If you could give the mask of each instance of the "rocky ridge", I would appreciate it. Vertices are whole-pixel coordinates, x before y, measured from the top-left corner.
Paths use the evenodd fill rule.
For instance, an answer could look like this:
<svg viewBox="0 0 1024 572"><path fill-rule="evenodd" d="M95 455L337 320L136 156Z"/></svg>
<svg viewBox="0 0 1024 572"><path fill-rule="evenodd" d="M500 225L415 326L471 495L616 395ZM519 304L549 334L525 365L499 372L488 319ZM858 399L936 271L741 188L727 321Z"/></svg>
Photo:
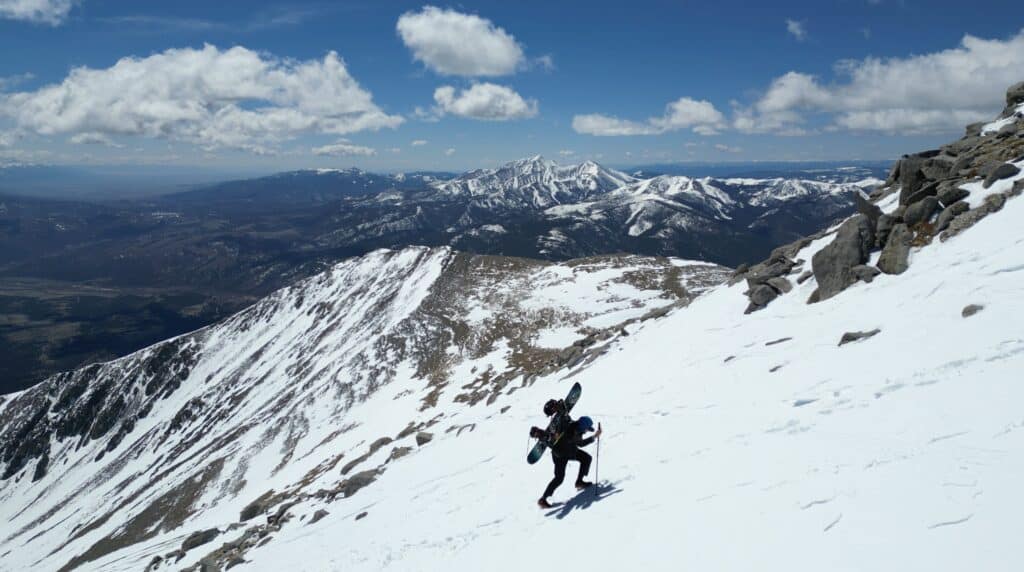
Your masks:
<svg viewBox="0 0 1024 572"><path fill-rule="evenodd" d="M818 285L807 303L825 301L859 282L869 283L879 274L901 274L909 268L914 250L926 247L934 240L946 241L965 231L988 215L1001 210L1006 201L1024 192L1024 81L1009 87L1006 96L1006 107L994 122L970 124L963 137L938 149L907 155L895 163L886 181L865 197L857 196L857 214L828 229L775 249L767 259L752 266L742 266L734 272L730 283L747 280L748 313L762 309L791 290L790 276L797 275L800 283L812 277ZM829 242L814 253L807 271L807 261L796 257L805 247L828 238Z"/></svg>

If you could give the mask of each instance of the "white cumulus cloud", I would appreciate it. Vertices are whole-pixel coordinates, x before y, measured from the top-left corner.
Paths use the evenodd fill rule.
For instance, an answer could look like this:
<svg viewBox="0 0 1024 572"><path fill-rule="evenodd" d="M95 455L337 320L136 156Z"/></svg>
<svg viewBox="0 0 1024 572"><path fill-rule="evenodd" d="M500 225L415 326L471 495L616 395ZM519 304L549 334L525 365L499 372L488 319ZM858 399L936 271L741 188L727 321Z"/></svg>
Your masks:
<svg viewBox="0 0 1024 572"><path fill-rule="evenodd" d="M601 114L584 114L574 116L572 124L574 130L579 133L602 136L653 135L685 129L689 129L701 135L713 135L726 125L725 118L709 101L684 97L668 104L662 116L649 118L644 122L623 119Z"/></svg>
<svg viewBox="0 0 1024 572"><path fill-rule="evenodd" d="M348 72L343 60L332 51L319 60L298 61L282 59L240 47L223 50L208 44L201 49L171 49L145 58L125 57L107 69L74 68L60 84L47 85L34 91L0 94L0 116L6 116L24 131L45 135L91 133L153 137L190 142L207 148L230 147L265 152L276 143L307 133L343 135L360 131L396 127L404 120L399 116L386 114Z"/></svg>
<svg viewBox="0 0 1024 572"><path fill-rule="evenodd" d="M451 156L455 154L456 150L455 148L449 148L444 151L445 156Z"/></svg>
<svg viewBox="0 0 1024 572"><path fill-rule="evenodd" d="M76 0L0 0L0 18L47 24L55 26L63 22L67 17Z"/></svg>
<svg viewBox="0 0 1024 572"><path fill-rule="evenodd" d="M901 58L871 58L841 61L836 66L838 81L828 84L811 75L793 71L776 78L752 108L741 110L734 120L734 126L743 131L777 132L798 128L807 112L832 114L832 128L909 134L951 132L961 130L964 124L989 118L1002 106L1005 88L1024 77L1024 30L1005 40L980 38L966 34L957 47L932 53Z"/></svg>
<svg viewBox="0 0 1024 572"><path fill-rule="evenodd" d="M434 95L436 106L435 110L439 114L450 114L462 117L481 120L500 121L528 118L537 116L538 106L536 100L526 100L515 91L507 87L489 83L475 83L468 89L457 91L453 86L443 86L436 89Z"/></svg>
<svg viewBox="0 0 1024 572"><path fill-rule="evenodd" d="M463 76L499 76L513 73L525 64L525 57L522 47L513 36L487 19L449 9L427 6L418 12L407 12L398 19L397 30L404 44L412 51L414 58L439 74Z"/></svg>
<svg viewBox="0 0 1024 572"><path fill-rule="evenodd" d="M345 139L340 139L334 143L313 148L312 153L319 156L332 156L336 157L349 156L372 156L376 154L376 150L372 148L353 144L349 141Z"/></svg>
<svg viewBox="0 0 1024 572"><path fill-rule="evenodd" d="M428 140L417 139L419 140L413 140L410 145L414 147L419 146L423 146L428 144Z"/></svg>

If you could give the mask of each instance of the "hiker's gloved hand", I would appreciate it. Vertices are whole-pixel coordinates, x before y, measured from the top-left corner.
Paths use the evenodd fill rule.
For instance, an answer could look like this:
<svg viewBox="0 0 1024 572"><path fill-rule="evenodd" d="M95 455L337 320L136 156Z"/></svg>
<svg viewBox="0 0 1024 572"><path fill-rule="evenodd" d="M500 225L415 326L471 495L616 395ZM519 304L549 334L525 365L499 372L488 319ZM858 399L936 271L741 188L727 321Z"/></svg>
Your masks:
<svg viewBox="0 0 1024 572"><path fill-rule="evenodd" d="M597 430L594 436L596 438L600 437L602 433L602 429L601 424L599 421Z"/></svg>
<svg viewBox="0 0 1024 572"><path fill-rule="evenodd" d="M530 437L537 439L541 438L545 435L545 431L535 426L530 428Z"/></svg>

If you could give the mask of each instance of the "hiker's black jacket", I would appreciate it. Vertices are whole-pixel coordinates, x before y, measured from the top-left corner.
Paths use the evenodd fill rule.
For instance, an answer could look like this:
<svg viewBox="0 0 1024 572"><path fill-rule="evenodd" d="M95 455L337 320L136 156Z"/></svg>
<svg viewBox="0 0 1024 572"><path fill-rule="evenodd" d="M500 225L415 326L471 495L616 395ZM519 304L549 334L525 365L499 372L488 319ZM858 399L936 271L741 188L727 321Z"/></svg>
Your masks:
<svg viewBox="0 0 1024 572"><path fill-rule="evenodd" d="M557 421L551 431L542 439L551 450L553 456L562 457L570 457L578 448L591 444L595 439L593 436L585 438L578 430L574 421L567 415L563 414Z"/></svg>

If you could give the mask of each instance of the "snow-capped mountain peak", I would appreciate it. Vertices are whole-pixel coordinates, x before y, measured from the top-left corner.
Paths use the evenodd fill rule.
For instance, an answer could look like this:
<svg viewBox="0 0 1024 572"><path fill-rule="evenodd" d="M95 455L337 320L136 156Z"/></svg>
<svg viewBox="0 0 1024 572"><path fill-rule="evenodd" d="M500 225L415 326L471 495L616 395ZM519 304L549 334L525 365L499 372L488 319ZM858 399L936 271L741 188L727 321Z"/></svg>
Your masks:
<svg viewBox="0 0 1024 572"><path fill-rule="evenodd" d="M473 197L490 207L524 208L546 208L554 205L583 201L595 195L606 193L636 180L624 173L604 167L590 160L578 165L563 166L540 155L530 157L516 160L496 168L471 171L452 180L436 184L434 188L451 195L464 195Z"/></svg>

